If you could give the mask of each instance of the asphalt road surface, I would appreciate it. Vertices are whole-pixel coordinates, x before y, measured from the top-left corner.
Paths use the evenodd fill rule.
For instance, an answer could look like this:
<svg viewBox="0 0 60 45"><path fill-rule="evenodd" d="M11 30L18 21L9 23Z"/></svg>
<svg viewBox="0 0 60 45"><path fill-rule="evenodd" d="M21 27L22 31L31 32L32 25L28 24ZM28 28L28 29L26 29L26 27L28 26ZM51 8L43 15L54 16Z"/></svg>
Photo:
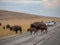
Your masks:
<svg viewBox="0 0 60 45"><path fill-rule="evenodd" d="M60 45L60 27L56 28L55 30L59 30L55 33L55 37L54 35L51 39L45 41L42 45Z"/></svg>
<svg viewBox="0 0 60 45"><path fill-rule="evenodd" d="M60 30L60 24L59 26L60 23L57 23L56 25L48 28L48 33L43 33L41 34L40 30L37 35L30 35L29 31L28 33L23 33L25 34L18 35L4 39L0 39L0 45L55 45L59 45L60 39L59 41L60 35L59 37L60 32L59 34ZM55 43L56 43L57 44L55 44Z"/></svg>

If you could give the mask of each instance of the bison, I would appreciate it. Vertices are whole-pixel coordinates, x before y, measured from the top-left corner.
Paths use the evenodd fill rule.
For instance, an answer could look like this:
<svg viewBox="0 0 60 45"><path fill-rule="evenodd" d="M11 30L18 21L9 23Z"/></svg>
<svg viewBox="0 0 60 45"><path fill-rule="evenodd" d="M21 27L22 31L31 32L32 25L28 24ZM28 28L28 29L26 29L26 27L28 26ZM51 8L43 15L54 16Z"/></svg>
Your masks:
<svg viewBox="0 0 60 45"><path fill-rule="evenodd" d="M30 25L32 26L29 27L33 28L36 28L38 32L38 30L41 30L41 34L45 29L45 32L47 32L47 25L45 23L41 22L36 22Z"/></svg>
<svg viewBox="0 0 60 45"><path fill-rule="evenodd" d="M10 25L8 24L7 23L6 28L10 28Z"/></svg>
<svg viewBox="0 0 60 45"><path fill-rule="evenodd" d="M28 28L27 31L28 33L28 30L31 34L31 36L34 31L34 35L36 33L37 35L37 31L36 28Z"/></svg>
<svg viewBox="0 0 60 45"><path fill-rule="evenodd" d="M3 26L4 31L5 30L5 26Z"/></svg>
<svg viewBox="0 0 60 45"><path fill-rule="evenodd" d="M2 25L1 21L0 23L0 27Z"/></svg>
<svg viewBox="0 0 60 45"><path fill-rule="evenodd" d="M22 32L22 27L20 26L15 25L15 26L10 27L10 31L15 31L17 33L19 30L21 34Z"/></svg>

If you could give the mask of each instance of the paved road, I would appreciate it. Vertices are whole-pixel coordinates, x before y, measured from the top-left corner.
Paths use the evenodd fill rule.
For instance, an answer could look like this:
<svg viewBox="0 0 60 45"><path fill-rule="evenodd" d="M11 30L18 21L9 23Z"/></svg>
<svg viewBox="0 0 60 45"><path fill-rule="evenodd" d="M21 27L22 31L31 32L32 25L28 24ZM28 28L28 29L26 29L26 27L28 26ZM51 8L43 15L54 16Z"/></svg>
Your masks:
<svg viewBox="0 0 60 45"><path fill-rule="evenodd" d="M59 29L60 26L58 22L56 25L57 26L49 27L48 29L48 33L43 34L45 33L41 34L39 30L38 35L30 35L29 33L25 33L20 35L15 36L5 39L0 40L0 44L3 45L34 45L32 44L38 45L45 44L42 42L46 42L46 40L51 38L54 37L56 31L58 32L59 31L60 27ZM58 29L58 30L57 30L57 29Z"/></svg>
<svg viewBox="0 0 60 45"><path fill-rule="evenodd" d="M45 41L42 45L60 45L60 27L59 27L54 30L58 30L55 34L55 36L50 39Z"/></svg>

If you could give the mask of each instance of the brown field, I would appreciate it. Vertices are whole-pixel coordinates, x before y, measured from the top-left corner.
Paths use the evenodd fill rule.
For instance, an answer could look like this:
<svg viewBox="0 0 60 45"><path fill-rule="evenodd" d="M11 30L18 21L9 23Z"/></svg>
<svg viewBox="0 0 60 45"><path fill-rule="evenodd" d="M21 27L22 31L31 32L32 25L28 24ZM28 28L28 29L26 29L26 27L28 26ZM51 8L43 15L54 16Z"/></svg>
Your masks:
<svg viewBox="0 0 60 45"><path fill-rule="evenodd" d="M1 28L7 24L10 24L11 26L16 25L22 26L23 32L24 33L28 31L25 31L29 28L31 23L36 22L38 22L45 21L43 22L55 20L56 22L60 22L60 18L48 17L38 16L30 14L22 13L15 12L5 11L0 10L0 21L2 24L2 26L0 26L0 38L7 36L14 35L15 35L15 32L11 31L8 29L3 30L5 29ZM19 31L18 34L20 34Z"/></svg>

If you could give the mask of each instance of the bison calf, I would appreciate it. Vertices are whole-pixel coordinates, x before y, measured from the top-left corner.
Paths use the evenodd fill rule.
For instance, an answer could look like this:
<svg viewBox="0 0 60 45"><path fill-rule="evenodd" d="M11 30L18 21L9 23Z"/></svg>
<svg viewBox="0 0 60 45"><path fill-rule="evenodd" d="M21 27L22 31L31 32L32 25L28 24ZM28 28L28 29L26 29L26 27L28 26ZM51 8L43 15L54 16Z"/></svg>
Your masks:
<svg viewBox="0 0 60 45"><path fill-rule="evenodd" d="M28 30L27 28L27 33L29 31L32 35L33 31L35 35L36 32L37 35L37 29L35 28L29 28Z"/></svg>

